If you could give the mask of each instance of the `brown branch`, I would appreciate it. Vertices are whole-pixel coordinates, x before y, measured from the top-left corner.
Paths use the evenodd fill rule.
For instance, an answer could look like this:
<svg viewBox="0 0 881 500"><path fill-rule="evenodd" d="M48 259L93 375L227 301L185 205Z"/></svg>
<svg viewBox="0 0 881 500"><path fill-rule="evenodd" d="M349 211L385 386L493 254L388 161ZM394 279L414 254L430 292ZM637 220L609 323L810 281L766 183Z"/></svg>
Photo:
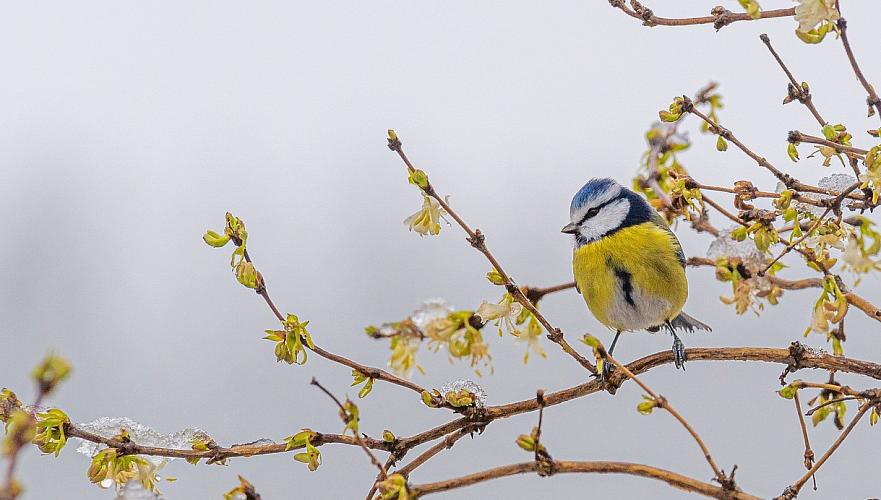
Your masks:
<svg viewBox="0 0 881 500"><path fill-rule="evenodd" d="M856 60L849 42L847 31L847 23L844 18L840 18L837 23L841 40L849 61L857 78L867 93L866 103L868 104L871 113L872 106L874 106L880 119L881 117L881 100L873 87L865 77Z"/></svg>
<svg viewBox="0 0 881 500"><path fill-rule="evenodd" d="M349 412L345 406L327 389L322 385L313 377L310 384L315 386L325 393L328 397L332 399L339 409L339 415L345 426L350 426L350 419L354 419L355 423L353 429L353 437L356 442L364 451L368 456L372 464L378 468L380 480L384 480L387 475L387 470L370 450L362 438L358 429L358 416ZM352 405L350 401L347 400L347 404Z"/></svg>
<svg viewBox="0 0 881 500"><path fill-rule="evenodd" d="M830 447L810 469L798 480L787 488L776 500L787 500L795 498L803 486L831 456L840 446L863 416L873 405L869 403L865 403L860 408L857 413L846 428L842 431Z"/></svg>
<svg viewBox="0 0 881 500"><path fill-rule="evenodd" d="M465 436L470 434L475 431L473 427L467 426L447 435L444 439L421 454L404 466L395 471L407 478L416 468L422 465L431 458L442 451L452 448L456 441Z"/></svg>
<svg viewBox="0 0 881 500"><path fill-rule="evenodd" d="M682 110L696 115L705 121L708 125L710 130L735 144L741 151L752 159L760 166L766 169L788 188L797 191L821 194L836 197L842 193L833 190L822 188L801 182L790 175L778 169L765 158L754 152L738 139L734 135L730 130L720 125L696 108L688 96L682 96L683 101ZM848 193L848 197L861 200L865 198L864 194Z"/></svg>
<svg viewBox="0 0 881 500"><path fill-rule="evenodd" d="M612 363L617 369L622 371L627 378L634 381L638 385L651 397L656 405L670 413L684 427L701 449L705 459L712 469L716 479L726 490L735 490L733 476L733 472L731 477L727 477L718 466L712 456L708 448L701 437L685 418L672 406L667 399L655 393L632 372L605 351L604 347L601 346L601 351L605 360Z"/></svg>
<svg viewBox="0 0 881 500"><path fill-rule="evenodd" d="M681 490L701 494L712 498L746 500L759 500L757 497L738 491L732 491L669 471L646 465L622 462L608 462L598 461L586 462L557 460L552 462L556 473L580 473L625 474L659 480ZM455 478L437 482L412 485L409 489L416 497L460 488L503 477L525 473L538 472L542 466L533 461L498 467Z"/></svg>
<svg viewBox="0 0 881 500"><path fill-rule="evenodd" d="M859 309L871 318L881 322L881 309L862 297L852 292L846 292L845 296L849 304Z"/></svg>
<svg viewBox="0 0 881 500"><path fill-rule="evenodd" d="M824 212L816 220L806 232L801 237L787 245L782 252L767 264L763 270L759 271L759 276L763 276L772 266L784 256L794 249L808 237L822 224L823 220L830 212L834 210L838 213L842 202L848 194L859 188L861 182L857 181L846 189L833 199L829 201L828 206Z"/></svg>
<svg viewBox="0 0 881 500"><path fill-rule="evenodd" d="M717 203L713 200L702 194L702 200L715 209L720 213L726 217L734 222L743 226L747 226L749 225L739 217L732 214L723 207Z"/></svg>
<svg viewBox="0 0 881 500"><path fill-rule="evenodd" d="M822 128L828 123L822 117L812 102L812 96L801 84L794 76L787 67L771 44L770 39L767 34L761 34L760 38L782 69L790 81L789 92L789 96L805 105L818 122Z"/></svg>
<svg viewBox="0 0 881 500"><path fill-rule="evenodd" d="M125 443L90 432L74 424L68 424L65 429L68 437L73 437L100 444L120 450L127 454L131 454L177 458L207 459L212 462L226 458L284 453L305 447L303 445L286 450L286 443L258 444L242 444L202 451L146 446L131 442ZM346 435L317 433L310 443L316 447L326 444L344 444L354 446L359 446L355 438ZM374 438L362 437L366 446L377 450L391 451L390 444Z"/></svg>
<svg viewBox="0 0 881 500"><path fill-rule="evenodd" d="M764 276L774 285L784 289L793 290L799 290L809 288L818 288L822 287L822 280L815 278L808 278L797 280L789 280L771 275ZM881 322L881 309L863 297L853 292L847 292L844 294L849 304L859 309L869 317L877 321ZM687 264L694 267L705 266L715 267L715 263L712 259L697 257L692 257L688 259Z"/></svg>
<svg viewBox="0 0 881 500"><path fill-rule="evenodd" d="M867 150L830 141L824 138L808 135L796 130L788 132L788 142L801 142L821 145L830 147L842 153L853 155L863 156L867 154Z"/></svg>
<svg viewBox="0 0 881 500"><path fill-rule="evenodd" d="M476 250L483 254L495 270L501 275L508 293L537 319L548 332L547 338L561 347L563 351L572 357L584 368L592 374L596 374L596 369L592 363L579 353L565 340L562 330L553 326L535 306L516 284L511 276L505 272L501 265L485 244L485 235L478 229L472 229L449 205L443 196L439 195L431 184L427 182L423 192L437 201L445 212L449 214L464 231L468 235L467 240ZM416 170L402 149L402 143L394 132L390 131L388 142L389 149L397 153L404 163L408 171L412 174Z"/></svg>
<svg viewBox="0 0 881 500"><path fill-rule="evenodd" d="M714 9L711 16L684 18L665 18L654 15L653 11L643 6L639 2L631 1L633 9L629 8L623 0L610 0L610 4L630 16L643 21L644 26L684 26L708 24L713 24L717 30L733 22L755 20L746 13L735 13L719 8ZM795 12L794 8L761 11L759 19L764 19L794 16Z"/></svg>
<svg viewBox="0 0 881 500"><path fill-rule="evenodd" d="M801 407L799 395L798 391L796 390L793 399L802 434L805 447L804 456L803 454L805 468L809 471L812 467L815 459L815 455L811 447L805 420ZM814 487L816 491L816 477L812 475Z"/></svg>
<svg viewBox="0 0 881 500"><path fill-rule="evenodd" d="M881 364L834 355L825 352L805 349L798 343L794 343L789 349L782 349L750 347L716 348L691 348L686 350L689 361L739 361L775 363L787 365L787 373L800 369L819 369L858 374L881 380ZM274 443L265 445L245 444L202 451L143 446L133 442L125 443L84 430L74 424L68 424L65 429L67 435L118 449L128 454L132 454L178 458L217 459L281 453L287 452L285 443ZM363 436L364 444L372 449L387 451L402 456L408 450L421 444L435 440L465 427L476 425L471 417L461 417L410 437L401 438L394 443ZM626 378L622 373L613 372L605 386L601 381L595 380L544 395L545 406L552 406L621 385ZM522 401L496 406L487 407L480 412L480 425L487 425L493 420L538 410L539 406L534 397ZM631 372L637 375L673 362L672 352L666 350L639 359L626 365ZM353 437L336 434L317 433L311 442L315 446L332 444L359 445Z"/></svg>
<svg viewBox="0 0 881 500"><path fill-rule="evenodd" d="M318 346L311 347L305 346L325 359L341 364L355 370L368 377L380 380L409 389L420 394L426 390L419 385L378 368L363 365L343 356L332 353ZM283 323L285 318L276 306L270 296L264 281L256 291L262 297L278 320ZM244 252L244 257L247 262L253 262L246 248Z"/></svg>

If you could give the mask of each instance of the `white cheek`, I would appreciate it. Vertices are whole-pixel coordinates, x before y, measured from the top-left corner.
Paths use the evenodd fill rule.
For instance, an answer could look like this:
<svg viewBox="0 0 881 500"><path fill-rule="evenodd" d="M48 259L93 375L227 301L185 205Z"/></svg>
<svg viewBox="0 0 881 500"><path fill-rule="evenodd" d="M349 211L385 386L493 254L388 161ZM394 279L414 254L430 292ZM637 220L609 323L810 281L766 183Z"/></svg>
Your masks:
<svg viewBox="0 0 881 500"><path fill-rule="evenodd" d="M618 196L622 190L621 186L616 184L603 193L600 194L591 201L591 203L580 208L576 211L570 213L570 219L574 222L580 221L591 207L599 206Z"/></svg>
<svg viewBox="0 0 881 500"><path fill-rule="evenodd" d="M588 241L595 241L607 233L619 227L625 221L630 209L630 202L626 199L621 199L606 206L595 216L584 223L580 228L579 233Z"/></svg>

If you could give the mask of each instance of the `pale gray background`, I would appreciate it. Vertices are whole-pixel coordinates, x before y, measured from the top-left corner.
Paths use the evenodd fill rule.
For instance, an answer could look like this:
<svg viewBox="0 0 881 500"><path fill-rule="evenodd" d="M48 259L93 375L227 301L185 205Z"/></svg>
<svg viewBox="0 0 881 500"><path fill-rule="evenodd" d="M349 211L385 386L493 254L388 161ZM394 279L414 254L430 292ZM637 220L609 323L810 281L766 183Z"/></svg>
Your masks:
<svg viewBox="0 0 881 500"><path fill-rule="evenodd" d="M388 348L363 336L364 325L402 318L423 299L442 295L463 309L500 294L481 277L489 267L453 227L434 239L408 233L400 222L421 204L398 159L385 148L385 129L397 128L410 154L468 220L488 233L491 248L520 283L552 284L570 279L570 241L560 233L572 194L592 175L610 175L629 182L644 148L643 132L672 97L718 79L727 104L721 119L754 148L789 169L783 140L789 128L818 132L811 116L797 104L780 107L787 82L757 37L767 30L799 78L809 81L823 115L858 132L879 124L865 117L864 95L834 38L814 47L796 40L792 19L736 24L717 33L710 27L648 29L598 0L546 2L458 1L434 2L4 2L0 23L2 114L0 125L0 209L4 239L0 248L1 382L30 397L30 368L50 347L71 360L76 372L52 400L78 422L123 414L165 432L198 425L223 443L283 437L305 426L336 433L342 428L329 401L306 384L313 374L341 396L351 380L348 371L313 355L305 368L276 364L261 331L276 324L260 298L235 283L227 265L229 251L207 248L199 237L206 228L221 228L227 209L248 222L250 249L280 307L310 320L315 340L328 349L382 367ZM738 483L751 492L772 497L803 473L801 440L791 403L775 396L780 365L692 363L685 374L666 365L644 377L692 420L725 470L738 463ZM601 393L547 411L544 440L555 458L640 461L708 480L709 470L689 436L668 415L640 416L634 409L640 394L630 383L614 397ZM226 467L173 463L167 472L181 478L164 488L169 499L218 498L243 474L269 499L304 497L364 497L375 472L355 447L326 446L322 468L313 474L286 455L234 460ZM716 298L729 290L706 269L693 269L688 311L715 326L714 333L686 336L687 346L785 346L802 335L816 291L790 292L760 318L737 315ZM679 498L682 494L650 480L619 476L575 475L541 479L531 476L504 479L452 493L447 498L566 496ZM497 374L481 379L491 405L526 398L537 388L558 389L584 380L584 371L549 345L549 359L522 364L523 344L489 335ZM412 475L418 483L530 458L512 443L536 423L532 414L494 423L479 440L465 439ZM863 498L881 493L877 462L878 432L864 424L820 472L820 492L803 491L803 498ZM58 460L27 451L20 470L29 499L110 497L86 481L87 459L67 448ZM404 436L451 418L449 414L424 408L409 391L380 383L361 405L364 431L377 436L385 426ZM748 176L773 190L774 180L734 149L719 154L689 119L695 146L682 160L703 181L725 183ZM875 3L845 2L854 47L871 80L881 82ZM546 299L542 308L573 340L586 330L610 339L573 292ZM847 353L863 359L880 359L879 327L856 313L849 315ZM428 370L415 381L432 387L472 372L423 350L418 357ZM625 337L618 353L623 361L670 347L668 335ZM704 15L711 2L656 2L659 15ZM812 182L829 172L812 159L793 166L799 177ZM710 240L679 230L688 255L703 255ZM811 432L819 453L837 436L831 424ZM872 276L858 290L881 302L879 279ZM807 343L826 347L824 339L812 334ZM790 6L790 2L762 2L765 8Z"/></svg>

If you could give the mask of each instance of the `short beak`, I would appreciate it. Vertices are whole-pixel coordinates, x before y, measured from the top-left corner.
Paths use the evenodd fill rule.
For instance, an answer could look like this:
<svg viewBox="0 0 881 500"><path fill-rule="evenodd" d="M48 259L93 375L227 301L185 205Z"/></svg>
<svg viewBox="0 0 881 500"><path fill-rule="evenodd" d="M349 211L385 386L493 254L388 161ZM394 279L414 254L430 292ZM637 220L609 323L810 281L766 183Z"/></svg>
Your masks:
<svg viewBox="0 0 881 500"><path fill-rule="evenodd" d="M578 230L578 225L575 223L571 223L570 221L570 223L563 227L561 230L562 233L571 234L575 234Z"/></svg>

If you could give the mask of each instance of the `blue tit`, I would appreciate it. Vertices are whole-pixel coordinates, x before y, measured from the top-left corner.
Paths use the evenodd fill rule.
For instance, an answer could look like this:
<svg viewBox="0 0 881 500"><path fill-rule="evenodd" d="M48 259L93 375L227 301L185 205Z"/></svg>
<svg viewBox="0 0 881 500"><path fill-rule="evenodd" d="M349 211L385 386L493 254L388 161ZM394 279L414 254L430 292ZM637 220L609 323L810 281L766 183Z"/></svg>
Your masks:
<svg viewBox="0 0 881 500"><path fill-rule="evenodd" d="M675 367L684 369L686 358L684 346L675 330L710 330L709 326L682 312L688 293L684 253L677 238L660 215L642 197L611 179L591 179L575 194L570 207L570 222L561 231L574 236L573 270L577 289L598 321L617 332L608 352L612 353L621 332L643 330L654 332L665 326L672 335Z"/></svg>

